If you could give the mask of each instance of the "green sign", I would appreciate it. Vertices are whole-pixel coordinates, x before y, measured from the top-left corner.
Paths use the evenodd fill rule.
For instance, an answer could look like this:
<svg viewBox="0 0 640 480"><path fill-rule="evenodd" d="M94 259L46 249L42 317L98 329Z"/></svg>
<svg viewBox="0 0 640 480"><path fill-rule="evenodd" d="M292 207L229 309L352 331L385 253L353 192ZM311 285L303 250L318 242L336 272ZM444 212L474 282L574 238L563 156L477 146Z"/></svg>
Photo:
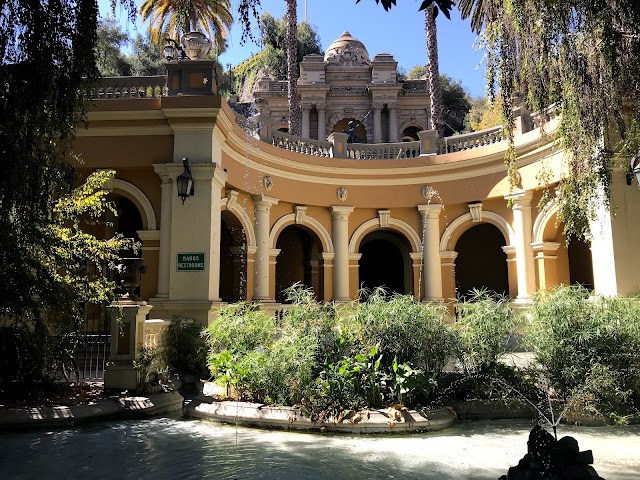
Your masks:
<svg viewBox="0 0 640 480"><path fill-rule="evenodd" d="M177 271L205 271L205 253L177 253Z"/></svg>

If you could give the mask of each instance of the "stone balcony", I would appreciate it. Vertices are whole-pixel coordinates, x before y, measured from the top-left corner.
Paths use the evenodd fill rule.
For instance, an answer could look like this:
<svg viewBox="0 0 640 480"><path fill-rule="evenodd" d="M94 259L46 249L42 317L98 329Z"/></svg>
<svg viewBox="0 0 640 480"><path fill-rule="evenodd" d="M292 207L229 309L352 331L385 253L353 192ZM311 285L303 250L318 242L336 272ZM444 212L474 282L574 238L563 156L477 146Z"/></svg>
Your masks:
<svg viewBox="0 0 640 480"><path fill-rule="evenodd" d="M419 132L420 141L391 143L347 143L347 133L333 132L326 141L295 136L284 132L273 130L272 120L259 114L249 119L236 113L235 122L249 135L276 147L290 151L311 156L357 160L383 160L404 159L454 153L500 143L507 139L506 131L500 126L478 131L439 139L432 130ZM91 100L140 99L182 95L179 90L168 88L173 83L170 72L169 79L165 76L131 77L106 77L99 79L95 86L89 93ZM533 114L520 107L516 112L516 134L522 134L540 126L542 115ZM402 87L410 90L423 88L425 81L407 81ZM286 89L286 81L271 81L269 87ZM178 72L176 76L184 76L184 72ZM214 92L210 89L205 94L210 94Z"/></svg>

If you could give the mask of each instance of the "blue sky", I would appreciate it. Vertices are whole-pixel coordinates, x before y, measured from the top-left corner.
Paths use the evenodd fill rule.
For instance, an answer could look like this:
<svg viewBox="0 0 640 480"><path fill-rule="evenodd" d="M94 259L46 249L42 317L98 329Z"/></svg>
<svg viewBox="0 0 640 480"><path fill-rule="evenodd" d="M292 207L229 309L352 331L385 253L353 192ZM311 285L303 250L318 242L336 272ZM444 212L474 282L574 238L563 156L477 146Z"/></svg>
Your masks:
<svg viewBox="0 0 640 480"><path fill-rule="evenodd" d="M364 43L371 57L378 53L392 53L401 67L409 71L413 66L426 63L426 45L424 27L424 14L418 11L420 2L416 0L398 0L398 5L387 12L373 0L362 0L357 6L354 0L307 0L307 20L317 28L324 49L346 30ZM483 55L474 45L477 36L471 33L468 20L463 22L455 10L450 21L440 13L437 21L440 64L440 71L459 81L473 96L482 96L485 90L485 73L484 64L480 65ZM229 48L221 58L221 63L236 65L260 49L258 45L250 43L241 46L241 28L235 23L228 37ZM280 18L285 12L285 0L261 0L261 10ZM137 27L127 23L125 11L117 9L116 16L130 32L143 31L147 26L138 21ZM303 21L305 13L305 0L298 0L298 18ZM99 0L101 15L109 14L109 0ZM240 0L232 0L234 8ZM135 0L139 5L143 0Z"/></svg>

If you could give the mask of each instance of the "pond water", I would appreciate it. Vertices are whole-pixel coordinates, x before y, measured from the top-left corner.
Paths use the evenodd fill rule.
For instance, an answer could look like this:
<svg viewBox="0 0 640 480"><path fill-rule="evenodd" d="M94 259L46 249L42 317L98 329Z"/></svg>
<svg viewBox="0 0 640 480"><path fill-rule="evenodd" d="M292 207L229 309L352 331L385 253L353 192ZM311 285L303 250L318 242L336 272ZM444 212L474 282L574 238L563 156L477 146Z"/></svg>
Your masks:
<svg viewBox="0 0 640 480"><path fill-rule="evenodd" d="M405 436L357 436L292 433L244 428L203 421L158 418L147 420L132 420L96 424L68 430L0 433L0 475L2 479L191 479L201 478L222 479L328 479L337 480L360 479L496 479L526 453L526 442L530 425L525 422L503 421L464 423L445 431ZM640 427L560 428L559 435L574 435L582 450L593 449L597 472L608 480L628 480L640 478Z"/></svg>

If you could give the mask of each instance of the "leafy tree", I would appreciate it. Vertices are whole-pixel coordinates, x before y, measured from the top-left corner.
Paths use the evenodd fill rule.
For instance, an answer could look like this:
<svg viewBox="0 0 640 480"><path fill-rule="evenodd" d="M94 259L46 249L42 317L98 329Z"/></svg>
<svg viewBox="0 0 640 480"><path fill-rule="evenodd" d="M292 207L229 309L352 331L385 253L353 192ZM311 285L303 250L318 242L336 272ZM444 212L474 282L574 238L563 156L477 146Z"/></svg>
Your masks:
<svg viewBox="0 0 640 480"><path fill-rule="evenodd" d="M252 57L239 65L233 71L236 92L250 92L256 79L258 71L262 69L267 70L275 79L282 80L287 79L286 34L287 22L285 16L278 20L268 13L264 13L260 17L258 24L260 35L259 41L264 46L262 50ZM301 62L305 55L322 52L320 40L316 30L308 23L303 21L298 25L297 62ZM299 67L295 78L299 76Z"/></svg>
<svg viewBox="0 0 640 480"><path fill-rule="evenodd" d="M132 73L132 66L130 60L122 53L122 48L127 45L130 41L129 35L121 30L120 26L116 20L112 17L99 20L97 31L96 58L96 62L100 76L130 76Z"/></svg>
<svg viewBox="0 0 640 480"><path fill-rule="evenodd" d="M440 88L442 99L442 119L444 136L450 136L457 133L461 133L465 128L465 119L471 108L471 100L469 94L464 89L460 83L446 75L440 75ZM420 65L411 69L407 77L410 79L424 79L427 74L426 68Z"/></svg>
<svg viewBox="0 0 640 480"><path fill-rule="evenodd" d="M187 32L200 29L212 39L214 45L217 49L223 48L227 34L233 21L231 13L231 0L145 0L141 6L139 12L144 21L150 20L149 30L153 43L159 43L164 35L176 37Z"/></svg>
<svg viewBox="0 0 640 480"><path fill-rule="evenodd" d="M132 43L132 53L129 59L133 76L147 76L162 75L166 74L166 68L163 57L161 53L161 48L157 45L152 43L149 37L138 35Z"/></svg>
<svg viewBox="0 0 640 480"><path fill-rule="evenodd" d="M79 319L79 307L83 302L108 298L110 285L94 282L86 274L86 260L111 257L109 253L123 245L115 241L105 244L98 244L88 237L82 236L77 228L78 216L86 213L90 216L98 211L98 198L82 190L71 193L77 177L67 158L76 126L82 123L87 99L85 93L98 75L95 54L97 39L97 8L95 0L42 0L38 2L7 0L0 11L0 146L3 171L0 181L0 269L3 273L3 290L0 296L0 315L6 323L12 321L35 328L46 321L59 319L74 323Z"/></svg>
<svg viewBox="0 0 640 480"><path fill-rule="evenodd" d="M513 132L513 97L523 98L531 110L544 112L553 106L559 115L559 135L563 146L568 153L565 162L566 176L557 193L559 204L558 222L565 224L565 234L590 239L590 224L601 206L609 207L611 179L614 166L610 149L616 148L616 137L620 136L627 142L637 129L628 129L629 124L640 123L640 85L637 81L637 73L640 69L640 3L635 0L617 0L613 2L594 2L590 0L556 0L552 1L526 0L505 3L497 0L485 0L474 5L484 12L485 27L482 34L488 61L488 82L491 91L498 89L502 103L504 124L508 132ZM515 155L512 147L507 159L512 187L517 184ZM551 190L544 198L551 198Z"/></svg>
<svg viewBox="0 0 640 480"><path fill-rule="evenodd" d="M442 111L444 136L449 136L463 131L465 127L465 118L471 108L470 97L459 82L446 75L440 75L440 85L442 97Z"/></svg>
<svg viewBox="0 0 640 480"><path fill-rule="evenodd" d="M477 97L471 100L471 107L465 119L465 129L468 131L478 131L501 125L503 120L502 115L502 102L500 98L496 98L494 102L489 102L485 97Z"/></svg>

